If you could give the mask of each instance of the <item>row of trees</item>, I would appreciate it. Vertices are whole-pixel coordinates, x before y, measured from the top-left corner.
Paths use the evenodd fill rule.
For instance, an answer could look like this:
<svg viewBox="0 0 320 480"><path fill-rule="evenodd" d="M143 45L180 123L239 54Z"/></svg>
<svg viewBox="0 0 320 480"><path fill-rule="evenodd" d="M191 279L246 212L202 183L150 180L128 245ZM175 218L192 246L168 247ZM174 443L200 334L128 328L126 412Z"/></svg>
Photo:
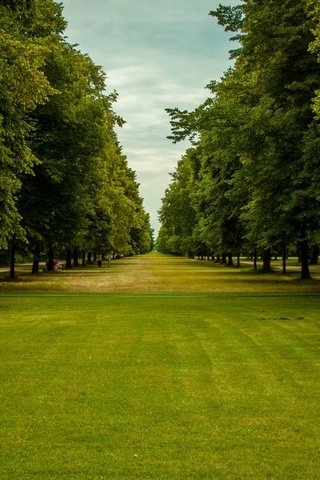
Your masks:
<svg viewBox="0 0 320 480"><path fill-rule="evenodd" d="M298 251L301 261L301 278L310 278L309 261L312 254L316 260L320 241L320 50L320 9L318 0L270 0L263 2L256 0L243 0L243 4L235 7L220 7L210 13L228 31L232 31L238 47L230 53L235 65L219 81L208 84L211 95L206 101L192 112L169 109L172 129L171 139L176 142L189 137L191 146L179 162L170 185L166 191L160 212L161 227L156 245L161 251L184 255L216 255L232 264L232 256L253 252L262 256L265 270L269 271L272 252L282 253L285 260L289 247Z"/></svg>
<svg viewBox="0 0 320 480"><path fill-rule="evenodd" d="M123 154L115 133L115 126L121 126L124 121L113 112L113 104L116 100L116 93L105 94L105 73L89 57L67 42L64 33L66 26L61 4L51 0L0 0L0 251L4 252L11 248L12 265L16 248L32 251L34 255L33 271L38 272L40 252L47 252L48 266L52 270L54 254L67 253L67 266L71 266L71 251L77 263L78 251L114 253L124 255L150 251L152 235L148 214L144 210L134 171L128 167L127 159Z"/></svg>

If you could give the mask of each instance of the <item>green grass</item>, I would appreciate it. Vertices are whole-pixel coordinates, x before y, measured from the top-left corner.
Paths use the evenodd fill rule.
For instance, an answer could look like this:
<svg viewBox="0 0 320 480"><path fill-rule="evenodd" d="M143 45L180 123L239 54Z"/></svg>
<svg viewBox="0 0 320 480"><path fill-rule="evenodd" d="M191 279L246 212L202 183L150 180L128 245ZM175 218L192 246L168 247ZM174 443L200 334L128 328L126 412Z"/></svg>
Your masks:
<svg viewBox="0 0 320 480"><path fill-rule="evenodd" d="M319 324L320 298L319 294L226 293L177 292L103 293L16 293L16 283L10 284L10 291L0 294L0 373L1 377L0 480L110 480L185 480L189 479L246 480L315 480L320 478L319 377ZM98 273L109 278L126 267L118 264L113 270ZM185 277L185 284L197 277Z"/></svg>
<svg viewBox="0 0 320 480"><path fill-rule="evenodd" d="M4 269L0 269L0 291L51 292L142 292L233 292L252 292L301 293L320 292L320 266L312 266L313 281L299 281L299 266L296 260L291 259L288 263L288 272L285 276L281 272L281 260L273 261L273 266L276 271L272 274L255 273L251 262L243 258L241 268L228 267L209 261L201 261L153 253L142 256L126 258L112 262L111 268L107 268L105 264L101 270L96 265L82 267L72 270L64 270L57 272L49 272L32 275L30 265L17 265L17 279L13 282L7 280L7 274Z"/></svg>

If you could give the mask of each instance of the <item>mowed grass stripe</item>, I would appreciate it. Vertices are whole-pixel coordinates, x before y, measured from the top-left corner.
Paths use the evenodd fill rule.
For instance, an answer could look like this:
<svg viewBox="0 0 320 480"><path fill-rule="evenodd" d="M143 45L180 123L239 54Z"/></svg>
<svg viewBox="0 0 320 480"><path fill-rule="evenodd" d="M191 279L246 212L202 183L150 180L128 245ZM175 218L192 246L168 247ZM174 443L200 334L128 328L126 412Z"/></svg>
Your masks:
<svg viewBox="0 0 320 480"><path fill-rule="evenodd" d="M219 479L316 479L319 471L319 296L287 296L139 295L63 295L57 299L46 296L1 297L0 309L1 381L1 479Z"/></svg>

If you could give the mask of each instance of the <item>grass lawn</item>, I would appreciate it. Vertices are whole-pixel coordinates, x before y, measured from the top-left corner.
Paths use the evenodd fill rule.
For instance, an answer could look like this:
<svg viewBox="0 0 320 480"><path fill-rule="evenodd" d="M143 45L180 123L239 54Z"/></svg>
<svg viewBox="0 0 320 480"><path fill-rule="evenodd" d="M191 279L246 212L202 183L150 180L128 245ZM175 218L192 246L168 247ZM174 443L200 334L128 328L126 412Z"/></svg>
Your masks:
<svg viewBox="0 0 320 480"><path fill-rule="evenodd" d="M316 291L317 282L303 287L296 283L296 293L290 286L289 291L271 292L271 286L250 292L244 282L242 292L229 291L224 279L220 291L199 292L208 273L200 273L206 268L194 261L194 273L181 276L167 257L148 257L131 261L117 264L114 269L88 270L87 293L58 291L58 282L70 275L70 283L75 285L78 272L51 275L57 292L45 291L49 276L38 276L33 289L24 277L5 285L0 294L0 371L1 379L0 402L0 480L7 480L132 480L181 480L188 479L245 480L315 480L320 478L319 326L320 296ZM194 285L185 291L164 291L164 278L156 278L154 261L166 263L165 271ZM149 283L143 278L131 293L126 282L120 283L121 275L136 277L141 259ZM101 277L98 289L109 288L113 278L121 291L94 293L94 283ZM153 288L142 288L145 283Z"/></svg>
<svg viewBox="0 0 320 480"><path fill-rule="evenodd" d="M31 275L31 265L17 266L17 281L11 282L6 280L8 269L0 268L0 291L59 292L142 292L229 292L247 292L306 293L315 292L320 294L320 265L312 266L312 272L313 280L301 282L299 278L299 264L293 260L288 261L288 272L285 276L281 272L281 260L273 261L274 274L263 274L253 272L252 262L243 259L242 268L228 267L209 261L201 261L152 253L146 255L126 258L112 262L111 269L104 264L100 270L96 265L81 267L77 269L43 273L36 275Z"/></svg>

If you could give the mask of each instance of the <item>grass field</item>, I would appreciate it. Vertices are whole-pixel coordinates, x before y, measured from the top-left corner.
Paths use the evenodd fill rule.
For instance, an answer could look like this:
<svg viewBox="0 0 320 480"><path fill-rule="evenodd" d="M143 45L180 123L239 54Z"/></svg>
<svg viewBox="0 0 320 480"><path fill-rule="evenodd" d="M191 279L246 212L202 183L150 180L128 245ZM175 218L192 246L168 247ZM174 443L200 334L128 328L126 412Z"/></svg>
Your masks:
<svg viewBox="0 0 320 480"><path fill-rule="evenodd" d="M21 272L16 282L2 282L0 297L0 370L1 380L0 403L0 480L84 480L149 480L215 479L220 480L315 480L320 478L319 325L320 300L318 280L301 285L294 277L267 276L267 281L246 271L235 272L203 263L179 261L165 256L153 255L120 261L109 269L92 269L41 275L30 281L29 275ZM240 282L238 276L249 281Z"/></svg>
<svg viewBox="0 0 320 480"><path fill-rule="evenodd" d="M31 275L31 265L17 265L17 280L13 282L7 281L8 274L4 268L0 269L0 291L63 292L157 292L240 292L269 292L284 293L311 292L320 293L320 265L312 267L313 280L303 282L299 281L299 266L295 258L288 262L288 272L285 276L281 272L280 260L273 262L274 274L263 274L253 272L252 262L244 260L241 268L223 266L210 261L200 261L152 253L146 255L126 258L112 262L112 266L109 270L104 264L101 270L96 265L83 267L72 270L65 270Z"/></svg>

